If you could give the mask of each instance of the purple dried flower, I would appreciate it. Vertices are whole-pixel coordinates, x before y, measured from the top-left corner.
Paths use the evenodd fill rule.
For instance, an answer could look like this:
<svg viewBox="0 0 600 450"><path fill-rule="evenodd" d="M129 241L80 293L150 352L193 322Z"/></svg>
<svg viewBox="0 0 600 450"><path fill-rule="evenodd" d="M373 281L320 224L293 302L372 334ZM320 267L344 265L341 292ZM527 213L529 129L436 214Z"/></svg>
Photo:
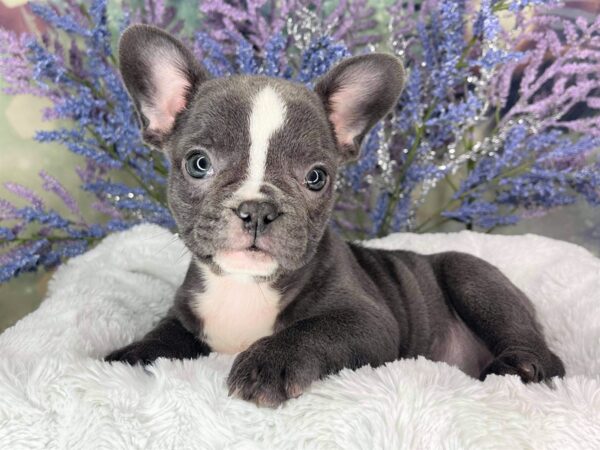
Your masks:
<svg viewBox="0 0 600 450"><path fill-rule="evenodd" d="M258 74L260 71L259 67L255 58L255 53L252 47L249 42L244 39L239 42L237 53L237 64L240 72L245 74L252 75Z"/></svg>
<svg viewBox="0 0 600 450"><path fill-rule="evenodd" d="M114 219L122 219L123 215L116 208L106 201L97 201L92 203L91 207L96 210Z"/></svg>
<svg viewBox="0 0 600 450"><path fill-rule="evenodd" d="M451 220L486 228L513 223L532 211L536 214L581 198L600 205L600 164L592 152L598 147L600 92L597 76L600 19L590 24L581 18L573 22L552 16L540 1L514 1L511 6L516 11L518 34L501 29L495 11L511 3L483 0L480 5L462 0L401 0L391 6L392 48L406 60L408 83L393 116L366 137L361 160L342 173L334 225L358 237L416 227L417 209L432 188L462 167L467 169L448 207L425 225L432 228L438 220ZM87 160L84 169L77 168L85 190L96 198L93 207L110 218L105 224L86 224L72 196L52 177L42 172L45 188L57 194L78 220L70 220L53 211L48 211L33 192L13 183L13 191L32 204L21 208L0 199L0 220L10 221L0 232L9 249L0 258L0 281L22 272L55 265L85 250L89 244L111 232L145 221L175 227L165 203L164 188L169 162L164 155L154 154L142 143L136 114L116 68L104 0L94 0L85 12L78 0L64 0L64 4L38 5L32 8L47 22L50 31L37 39L0 31L0 72L12 93L29 92L49 98L53 105L43 116L70 120L69 127L36 135L40 141L59 142ZM339 1L330 12L321 2L257 0L211 0L201 3L203 32L194 35L195 52L213 76L246 73L285 77L310 84L354 48L380 41L373 4L365 0ZM165 0L148 0L134 10L125 5L127 20L160 24L176 34L185 32ZM489 119L493 137L481 139L478 129L496 107L500 120ZM130 186L112 181L114 170L125 170L135 182ZM536 14L530 19L520 10L535 2ZM32 234L31 242L14 247L26 233ZM471 40L466 22L474 24ZM586 114L576 112L584 105Z"/></svg>
<svg viewBox="0 0 600 450"><path fill-rule="evenodd" d="M527 7L539 5L544 6L550 6L559 2L556 0L512 0L509 4L509 9L513 12L517 12Z"/></svg>
<svg viewBox="0 0 600 450"><path fill-rule="evenodd" d="M301 65L297 79L299 81L311 85L318 77L322 75L343 58L350 56L347 48L342 44L335 43L330 37L322 37L313 41L307 50L303 53Z"/></svg>
<svg viewBox="0 0 600 450"><path fill-rule="evenodd" d="M287 40L282 34L275 34L267 43L265 49L265 55L264 74L267 76L279 76L282 72L282 68L285 64L285 52Z"/></svg>
<svg viewBox="0 0 600 450"><path fill-rule="evenodd" d="M301 1L285 0L278 2L270 0L238 1L208 0L200 2L199 7L205 18L205 28L209 29L210 36L221 45L225 53L233 53L237 47L239 40L246 40L252 45L262 50L271 37L282 32L285 24L285 19L292 10L300 8ZM265 15L264 11L268 11Z"/></svg>
<svg viewBox="0 0 600 450"><path fill-rule="evenodd" d="M195 53L199 60L201 60L204 66L213 77L221 77L233 74L235 71L227 56L225 54L222 47L211 37L206 33L200 32L195 35L195 43L194 47Z"/></svg>
<svg viewBox="0 0 600 450"><path fill-rule="evenodd" d="M390 196L388 192L382 192L377 198L375 206L370 213L370 218L372 223L372 227L371 232L374 236L377 234L383 224L386 212L387 211L390 199Z"/></svg>
<svg viewBox="0 0 600 450"><path fill-rule="evenodd" d="M68 209L79 218L83 221L80 209L77 203L73 197L66 189L58 180L47 173L46 171L42 170L39 174L42 179L44 180L43 187L45 190L50 191L56 194L63 202Z"/></svg>
<svg viewBox="0 0 600 450"><path fill-rule="evenodd" d="M9 241L14 240L16 236L12 229L4 227L0 227L0 243L6 242Z"/></svg>
<svg viewBox="0 0 600 450"><path fill-rule="evenodd" d="M153 7L153 15L154 23L158 24L162 22L165 16L166 7L165 2L166 4L166 0L154 0L152 5Z"/></svg>
<svg viewBox="0 0 600 450"><path fill-rule="evenodd" d="M375 8L366 0L344 0L337 2L336 8L322 21L328 32L335 41L343 42L350 49L355 49L360 46L376 44L382 40L382 36L375 32L378 24L374 18L375 14Z"/></svg>
<svg viewBox="0 0 600 450"><path fill-rule="evenodd" d="M0 75L6 84L4 92L10 95L22 94L41 95L46 95L46 90L35 86L30 82L33 78L33 68L30 63L26 58L26 54L30 45L34 38L26 33L19 36L13 32L0 28Z"/></svg>
<svg viewBox="0 0 600 450"><path fill-rule="evenodd" d="M49 244L47 240L43 239L19 246L3 254L0 254L0 283L5 282L21 273L38 269L37 265L40 259L39 253Z"/></svg>
<svg viewBox="0 0 600 450"><path fill-rule="evenodd" d="M480 36L486 40L493 40L501 31L501 25L498 16L493 13L492 0L482 0L481 2L480 9L477 15L476 21L474 25L473 34L475 36Z"/></svg>
<svg viewBox="0 0 600 450"><path fill-rule="evenodd" d="M571 120L577 107L589 98L593 98L586 105L593 110L597 104L593 100L594 95L600 88L600 81L597 76L600 56L596 41L600 28L600 17L593 22L588 23L580 18L573 23L567 19L546 14L540 14L535 16L525 25L532 30L519 35L514 42L514 46L528 44L533 48L523 51L519 60L505 65L495 78L493 95L499 107L505 107L509 98L511 81L519 81L518 98L510 107L502 119L502 125L521 116L533 116L538 122L538 128L559 127L568 129L573 132L600 136L600 115L598 111L590 117L577 117ZM560 37L557 32L558 27L565 30L564 37ZM517 71L525 65L522 74ZM550 53L551 59L546 58Z"/></svg>
<svg viewBox="0 0 600 450"><path fill-rule="evenodd" d="M17 183L9 182L5 182L4 187L9 191L27 201L37 210L43 210L45 207L44 203L40 197L36 193L30 189L24 186Z"/></svg>
<svg viewBox="0 0 600 450"><path fill-rule="evenodd" d="M17 211L16 207L6 200L0 198L0 220L12 220L18 218Z"/></svg>
<svg viewBox="0 0 600 450"><path fill-rule="evenodd" d="M76 17L66 14L62 14L50 5L50 6L35 2L29 2L28 5L32 12L47 23L57 29L59 29L71 34L79 35L84 37L88 37L91 35L91 31L78 21Z"/></svg>

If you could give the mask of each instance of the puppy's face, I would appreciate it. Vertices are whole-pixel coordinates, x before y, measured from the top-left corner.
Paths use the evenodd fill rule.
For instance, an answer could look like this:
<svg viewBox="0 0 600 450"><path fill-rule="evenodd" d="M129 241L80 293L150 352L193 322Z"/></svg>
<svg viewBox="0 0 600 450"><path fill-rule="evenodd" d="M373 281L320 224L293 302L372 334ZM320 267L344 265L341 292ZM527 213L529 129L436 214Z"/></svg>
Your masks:
<svg viewBox="0 0 600 450"><path fill-rule="evenodd" d="M339 162L335 143L323 108L316 94L301 86L266 78L245 77L210 80L200 86L186 112L182 115L168 144L172 165L169 181L169 202L184 241L198 259L226 272L240 272L258 276L268 276L280 270L293 270L303 265L312 254L323 232L332 207L334 182Z"/></svg>
<svg viewBox="0 0 600 450"><path fill-rule="evenodd" d="M168 189L169 204L179 227L181 237L197 259L217 273L245 274L266 279L302 267L313 257L332 211L335 179L339 165L357 156L361 140L367 132L396 102L401 90L403 73L400 63L393 57L375 54L349 59L337 66L319 81L314 92L302 85L279 79L255 76L238 76L211 80L190 52L172 37L157 29L145 26L134 26L126 31L120 42L120 61L123 78L141 117L146 141L166 152L171 162Z"/></svg>

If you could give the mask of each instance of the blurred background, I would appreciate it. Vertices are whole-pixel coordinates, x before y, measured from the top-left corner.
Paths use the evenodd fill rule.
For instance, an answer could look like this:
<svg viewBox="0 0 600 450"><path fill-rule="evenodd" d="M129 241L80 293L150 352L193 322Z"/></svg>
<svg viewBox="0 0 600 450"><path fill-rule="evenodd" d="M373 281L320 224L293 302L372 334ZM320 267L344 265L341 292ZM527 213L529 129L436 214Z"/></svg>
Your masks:
<svg viewBox="0 0 600 450"><path fill-rule="evenodd" d="M63 212L65 206L59 200L41 189L41 181L37 174L44 169L59 179L84 204L83 211L85 217L93 221L95 210L85 207L84 192L76 188L82 183L73 169L84 160L70 152L63 146L57 144L39 143L32 139L36 130L52 130L61 124L50 121L43 121L40 111L48 105L48 101L31 95L10 96L0 92L0 184L8 181L21 183L34 189L46 200L49 207ZM505 234L534 233L575 243L583 246L593 253L600 256L600 209L581 203L557 209L542 217L529 217L514 226L494 228L494 233ZM23 274L16 279L0 286L0 331L13 324L20 318L37 307L45 293L53 271ZM25 14L26 2L19 0L0 0L0 27L16 31L26 31L30 21ZM575 17L582 15L592 17L600 13L600 1L596 0L567 1L562 14ZM437 210L444 198L444 193L431 195L425 208ZM432 231L440 232L464 229L460 224L449 222ZM371 4L384 14L387 2L372 0ZM119 8L119 2L112 2L110 8ZM19 204L19 199L11 197L15 204Z"/></svg>

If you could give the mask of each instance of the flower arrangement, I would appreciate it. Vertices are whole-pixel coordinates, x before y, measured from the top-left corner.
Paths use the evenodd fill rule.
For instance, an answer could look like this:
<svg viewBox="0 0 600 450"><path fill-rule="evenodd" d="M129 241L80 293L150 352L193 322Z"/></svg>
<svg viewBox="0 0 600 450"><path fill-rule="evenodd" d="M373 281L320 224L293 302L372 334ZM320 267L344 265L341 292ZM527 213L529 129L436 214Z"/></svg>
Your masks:
<svg viewBox="0 0 600 450"><path fill-rule="evenodd" d="M164 193L168 161L142 143L133 106L120 80L113 50L119 33L128 23L145 22L161 26L185 41L215 78L238 72L283 77L310 85L342 57L379 48L394 52L403 59L408 71L406 88L394 112L367 136L360 159L341 174L333 225L350 238L364 238L401 230L427 232L451 220L485 232L581 199L600 206L600 161L596 153L600 145L600 78L600 17L592 22L580 18L574 21L555 14L556 2L537 0L401 0L389 4L383 14L365 0L321 1L311 0L197 1L124 0L121 16L108 18L106 0L65 0L48 4L30 3L29 10L45 24L44 31L20 35L0 29L0 73L10 94L28 93L50 99L52 106L42 112L45 119L63 119L64 128L36 133L39 142L58 142L81 157L81 166L75 169L103 220L87 222L70 192L51 174L40 172L44 189L58 196L65 205L66 216L47 208L41 198L28 187L8 182L4 189L27 202L22 208L0 198L0 283L40 267L50 268L79 253L109 233L146 221L174 229ZM423 206L434 191L444 192L446 200L437 211L428 211ZM510 14L513 26L501 26L500 14Z"/></svg>

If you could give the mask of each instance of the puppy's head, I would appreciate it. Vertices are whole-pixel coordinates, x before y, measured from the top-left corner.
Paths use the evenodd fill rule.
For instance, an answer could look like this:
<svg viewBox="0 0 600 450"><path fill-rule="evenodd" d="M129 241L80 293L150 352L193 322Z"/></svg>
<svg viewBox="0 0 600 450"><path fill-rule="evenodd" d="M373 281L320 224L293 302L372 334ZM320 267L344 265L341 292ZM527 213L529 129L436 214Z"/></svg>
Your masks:
<svg viewBox="0 0 600 450"><path fill-rule="evenodd" d="M372 126L390 110L399 97L403 82L403 70L397 58L381 54L363 55L343 61L320 79L313 92L302 85L279 79L256 76L236 76L211 80L203 67L179 41L159 29L138 25L128 29L121 38L119 55L122 77L140 116L145 140L167 154L171 164L168 186L168 200L182 238L197 260L209 266L213 271L267 277L300 268L314 255L332 210L335 178L340 164L358 157L361 141Z"/></svg>

